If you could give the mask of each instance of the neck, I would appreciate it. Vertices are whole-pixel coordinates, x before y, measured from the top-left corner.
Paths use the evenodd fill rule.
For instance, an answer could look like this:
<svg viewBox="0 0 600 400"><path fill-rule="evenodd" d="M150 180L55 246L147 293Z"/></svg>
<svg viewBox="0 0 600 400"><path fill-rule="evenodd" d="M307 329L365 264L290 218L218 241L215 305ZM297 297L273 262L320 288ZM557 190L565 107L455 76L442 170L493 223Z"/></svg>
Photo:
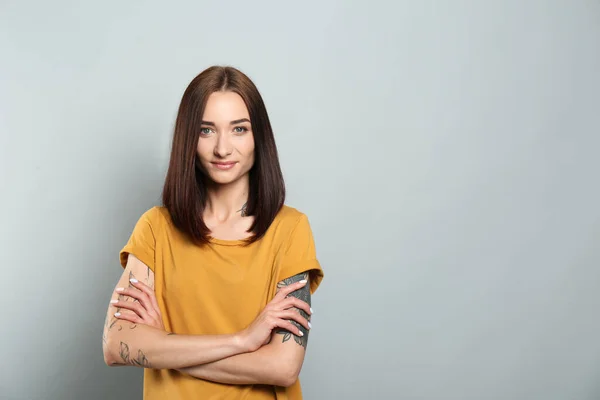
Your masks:
<svg viewBox="0 0 600 400"><path fill-rule="evenodd" d="M245 177L229 184L223 185L211 183L207 188L207 199L204 214L204 219L213 219L219 222L224 222L239 214L245 215L244 209L248 198L249 188L249 176Z"/></svg>

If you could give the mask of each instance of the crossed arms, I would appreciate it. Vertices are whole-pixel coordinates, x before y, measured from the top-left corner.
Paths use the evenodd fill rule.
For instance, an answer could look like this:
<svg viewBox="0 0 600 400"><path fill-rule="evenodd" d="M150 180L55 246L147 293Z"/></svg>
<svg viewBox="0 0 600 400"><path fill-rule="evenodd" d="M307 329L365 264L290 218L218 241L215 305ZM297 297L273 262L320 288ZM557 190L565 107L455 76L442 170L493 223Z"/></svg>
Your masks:
<svg viewBox="0 0 600 400"><path fill-rule="evenodd" d="M162 369L176 369L200 379L229 384L267 384L279 386L290 386L296 381L302 367L309 333L310 297L310 286L307 272L279 281L277 295L250 326L243 331L228 335L182 335L169 333L164 330L154 294L154 273L142 262L133 255L129 255L126 267L117 285L125 290L115 292L108 310L103 335L103 350L105 363L111 366L126 365Z"/></svg>

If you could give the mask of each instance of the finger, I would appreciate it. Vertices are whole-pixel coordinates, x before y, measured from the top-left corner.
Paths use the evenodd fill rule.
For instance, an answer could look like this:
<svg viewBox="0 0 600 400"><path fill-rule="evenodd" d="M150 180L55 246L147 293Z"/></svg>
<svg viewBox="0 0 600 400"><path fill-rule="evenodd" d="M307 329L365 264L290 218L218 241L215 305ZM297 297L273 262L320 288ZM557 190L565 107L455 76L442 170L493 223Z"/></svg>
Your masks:
<svg viewBox="0 0 600 400"><path fill-rule="evenodd" d="M127 311L123 312L116 312L114 315L115 318L122 320L128 321L134 323L143 323L143 320L137 316L137 314L130 312Z"/></svg>
<svg viewBox="0 0 600 400"><path fill-rule="evenodd" d="M122 295L131 297L139 301L142 305L147 311L152 309L149 299L145 293L136 288L116 288L116 292Z"/></svg>
<svg viewBox="0 0 600 400"><path fill-rule="evenodd" d="M117 300L111 300L111 304L116 307L120 307L129 309L137 312L140 316L144 317L148 315L148 311L145 306L147 302L141 297L141 295L137 289L126 289L119 292L120 294ZM135 300L130 302L130 298Z"/></svg>
<svg viewBox="0 0 600 400"><path fill-rule="evenodd" d="M285 286L278 291L275 297L275 298L279 298L280 300L286 297L290 293L303 287L307 284L307 280L303 280L296 282L289 285Z"/></svg>
<svg viewBox="0 0 600 400"><path fill-rule="evenodd" d="M157 302L156 297L154 290L147 285L143 283L136 280L130 280L133 286L137 288L143 292L148 296L151 305L154 309L157 315L160 314L160 309Z"/></svg>
<svg viewBox="0 0 600 400"><path fill-rule="evenodd" d="M312 315L312 309L310 305L306 302L295 297L288 297L281 303L282 309L287 309L292 308L294 307L302 310L308 314L308 315Z"/></svg>
<svg viewBox="0 0 600 400"><path fill-rule="evenodd" d="M297 312L296 311L286 310L287 311L282 311L280 312L276 315L278 318L288 320L292 320L300 324L306 328L306 329L310 329L311 327L308 320Z"/></svg>
<svg viewBox="0 0 600 400"><path fill-rule="evenodd" d="M292 333L298 336L304 336L304 333L297 327L288 321L279 319L277 322L277 326L280 328L287 330Z"/></svg>
<svg viewBox="0 0 600 400"><path fill-rule="evenodd" d="M164 325L162 322L163 321L159 318L155 318L152 325L150 325L159 328L163 330L165 330Z"/></svg>
<svg viewBox="0 0 600 400"><path fill-rule="evenodd" d="M142 318L148 318L148 314L146 310L140 303L122 300L111 300L110 304L115 307L122 308L130 310L135 313Z"/></svg>

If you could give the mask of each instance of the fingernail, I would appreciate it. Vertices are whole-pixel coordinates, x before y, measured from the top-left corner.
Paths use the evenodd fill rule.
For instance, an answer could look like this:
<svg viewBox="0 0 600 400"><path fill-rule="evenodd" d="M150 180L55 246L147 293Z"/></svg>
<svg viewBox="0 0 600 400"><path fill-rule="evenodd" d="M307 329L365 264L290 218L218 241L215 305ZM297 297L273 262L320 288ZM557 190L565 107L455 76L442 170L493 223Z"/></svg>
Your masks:
<svg viewBox="0 0 600 400"><path fill-rule="evenodd" d="M122 314L120 312L116 312L114 315L116 317L118 317Z"/></svg>
<svg viewBox="0 0 600 400"><path fill-rule="evenodd" d="M311 306L310 311L312 315L313 311L312 307Z"/></svg>
<svg viewBox="0 0 600 400"><path fill-rule="evenodd" d="M301 331L299 331L299 336L304 336L304 333Z"/></svg>
<svg viewBox="0 0 600 400"><path fill-rule="evenodd" d="M300 280L299 283L305 283L308 281L306 280Z"/></svg>
<svg viewBox="0 0 600 400"><path fill-rule="evenodd" d="M110 303L114 304L118 302L118 300L111 300Z"/></svg>
<svg viewBox="0 0 600 400"><path fill-rule="evenodd" d="M123 288L117 288L116 290L117 292L121 292L125 289Z"/></svg>
<svg viewBox="0 0 600 400"><path fill-rule="evenodd" d="M129 280L131 281L130 282L134 283L138 283L138 280L134 278L133 278Z"/></svg>
<svg viewBox="0 0 600 400"><path fill-rule="evenodd" d="M312 328L312 325L309 321L308 324L309 328Z"/></svg>

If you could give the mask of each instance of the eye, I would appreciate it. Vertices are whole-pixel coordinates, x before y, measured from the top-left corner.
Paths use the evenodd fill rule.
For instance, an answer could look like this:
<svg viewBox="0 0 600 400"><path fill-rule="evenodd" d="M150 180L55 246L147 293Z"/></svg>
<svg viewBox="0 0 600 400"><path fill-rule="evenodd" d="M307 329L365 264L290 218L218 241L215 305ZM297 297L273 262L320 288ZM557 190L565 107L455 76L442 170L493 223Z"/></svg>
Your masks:
<svg viewBox="0 0 600 400"><path fill-rule="evenodd" d="M211 134L210 133L211 129L205 127L200 129L200 134L205 135Z"/></svg>
<svg viewBox="0 0 600 400"><path fill-rule="evenodd" d="M237 126L239 127L235 127L234 130L235 133L244 133L248 131L248 129L247 128L242 126Z"/></svg>

